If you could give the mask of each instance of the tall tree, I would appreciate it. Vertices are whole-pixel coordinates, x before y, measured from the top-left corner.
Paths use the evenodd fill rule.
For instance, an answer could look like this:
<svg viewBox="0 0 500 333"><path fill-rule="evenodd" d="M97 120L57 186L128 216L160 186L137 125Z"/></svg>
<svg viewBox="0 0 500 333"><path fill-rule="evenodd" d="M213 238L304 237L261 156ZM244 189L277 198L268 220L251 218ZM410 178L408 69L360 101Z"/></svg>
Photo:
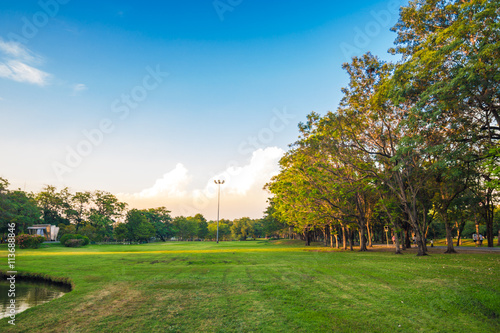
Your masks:
<svg viewBox="0 0 500 333"><path fill-rule="evenodd" d="M275 205L274 200L271 198L267 200L269 204L264 213L265 214L261 221L262 225L263 231L266 237L271 237L275 236L279 237L281 231L283 231L287 226L286 222L281 220L277 217Z"/></svg>
<svg viewBox="0 0 500 333"><path fill-rule="evenodd" d="M173 223L177 230L177 237L181 240L193 240L197 236L198 232L198 224L196 220L191 217L178 216L174 218Z"/></svg>
<svg viewBox="0 0 500 333"><path fill-rule="evenodd" d="M207 221L203 215L198 213L193 218L196 222L198 225L197 237L201 239L205 239L208 235L209 234L208 225Z"/></svg>
<svg viewBox="0 0 500 333"><path fill-rule="evenodd" d="M0 177L0 233L6 233L8 230L8 224L14 222L16 225L16 232L28 232L27 228L32 225L40 222L41 213L35 200L31 196L20 190L14 191L8 190L9 183L7 180Z"/></svg>
<svg viewBox="0 0 500 333"><path fill-rule="evenodd" d="M155 234L155 230L152 224L148 220L145 215L144 212L136 209L131 209L133 210L128 211L126 217L126 226L128 230L128 239L135 241L143 241L148 242ZM122 226L118 230L118 234L121 238L122 234ZM115 231L115 235L117 234Z"/></svg>
<svg viewBox="0 0 500 333"><path fill-rule="evenodd" d="M117 219L121 217L126 208L127 204L118 200L116 196L108 192L102 191L96 191L91 194L92 207L90 208L88 220L91 225L98 229L106 228L117 222Z"/></svg>
<svg viewBox="0 0 500 333"><path fill-rule="evenodd" d="M253 230L253 224L251 219L247 217L242 217L244 218L236 219L233 221L233 225L231 227L231 233L233 238L236 239L241 240L245 240L252 234Z"/></svg>
<svg viewBox="0 0 500 333"><path fill-rule="evenodd" d="M157 208L153 208L141 211L146 217L148 221L152 224L155 230L156 237L160 239L164 242L172 237L176 235L176 230L172 222L172 218L170 215L170 211L163 207L159 207Z"/></svg>
<svg viewBox="0 0 500 333"><path fill-rule="evenodd" d="M414 102L416 107L411 110L413 115L420 120L414 127L427 128L439 127L444 135L450 138L451 146L459 149L464 145L471 147L472 151L459 157L464 161L487 166L486 170L495 170L498 166L498 141L500 137L500 49L500 8L498 0L474 0L470 1L454 0L415 0L402 9L400 19L394 29L398 35L396 41L397 47L391 51L403 55L403 61L395 73L396 90L401 98ZM493 247L493 238L491 213L486 215L488 245ZM483 185L490 186L492 178L498 178L498 174L487 172L483 174ZM491 202L491 198L486 198L485 206ZM487 196L494 191L486 191Z"/></svg>
<svg viewBox="0 0 500 333"><path fill-rule="evenodd" d="M392 101L391 96L394 66L380 61L369 53L361 57L355 57L350 64L344 64L344 69L349 73L350 79L349 86L343 89L344 96L341 102L337 115L330 113L325 117L325 123L332 128L336 126L341 135L340 146L348 147L354 153L348 154L343 154L344 160L362 176L370 178L370 182L389 190L392 196L398 199L406 217L416 235L418 247L418 255L426 255L426 249L423 233L423 227L418 217L418 196L428 177L425 171L426 154L417 144L415 140L408 140L409 137L419 135L418 130L408 132L408 111L411 104L404 102L396 104Z"/></svg>
<svg viewBox="0 0 500 333"><path fill-rule="evenodd" d="M86 224L90 214L89 208L90 209L89 205L91 200L91 192L76 192L71 198L71 206L68 212L68 216L70 220L74 223L77 229L84 226Z"/></svg>
<svg viewBox="0 0 500 333"><path fill-rule="evenodd" d="M56 225L63 224L68 225L70 222L68 214L71 208L71 204L70 201L71 195L67 187L58 192L55 186L46 185L40 192L36 194L35 198L42 211L42 217L45 223Z"/></svg>

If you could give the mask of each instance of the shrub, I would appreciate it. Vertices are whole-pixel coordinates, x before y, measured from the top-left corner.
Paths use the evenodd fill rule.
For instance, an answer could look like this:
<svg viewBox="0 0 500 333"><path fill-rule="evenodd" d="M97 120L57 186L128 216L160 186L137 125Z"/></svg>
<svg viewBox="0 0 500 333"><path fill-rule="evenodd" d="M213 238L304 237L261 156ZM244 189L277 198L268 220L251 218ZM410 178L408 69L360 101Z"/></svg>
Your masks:
<svg viewBox="0 0 500 333"><path fill-rule="evenodd" d="M59 228L58 237L60 240L64 235L69 234L74 234L76 233L76 229L75 225L66 225L61 223L61 224L58 225L60 229Z"/></svg>
<svg viewBox="0 0 500 333"><path fill-rule="evenodd" d="M63 245L65 245L66 241L73 238L74 240L74 234L66 234L62 236L61 235L60 242Z"/></svg>
<svg viewBox="0 0 500 333"><path fill-rule="evenodd" d="M94 241L101 241L103 237L102 233L103 235L106 231L105 227L97 228L90 225L87 225L78 229L78 234L85 236L89 238L91 242Z"/></svg>
<svg viewBox="0 0 500 333"><path fill-rule="evenodd" d="M70 239L65 242L65 246L70 247L79 247L83 245L85 241L83 240L85 239Z"/></svg>
<svg viewBox="0 0 500 333"><path fill-rule="evenodd" d="M68 243L68 240L73 240L77 239L78 240L82 240L83 242L82 246L88 245L90 241L88 237L77 234L65 234L65 235L61 237L60 242L65 246L70 246L66 244Z"/></svg>
<svg viewBox="0 0 500 333"><path fill-rule="evenodd" d="M39 248L42 243L46 240L45 237L38 235L21 234L16 236L15 239L16 244L22 249L31 248Z"/></svg>

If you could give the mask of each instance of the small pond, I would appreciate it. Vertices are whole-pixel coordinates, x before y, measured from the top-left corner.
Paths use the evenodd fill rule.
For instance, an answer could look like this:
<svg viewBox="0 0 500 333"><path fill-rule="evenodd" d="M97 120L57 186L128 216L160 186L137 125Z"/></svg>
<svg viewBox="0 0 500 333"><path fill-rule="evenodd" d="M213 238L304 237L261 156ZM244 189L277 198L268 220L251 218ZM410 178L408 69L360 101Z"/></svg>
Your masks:
<svg viewBox="0 0 500 333"><path fill-rule="evenodd" d="M22 280L17 280L15 284L16 288L15 296L16 304L16 312L17 314L31 307L45 303L62 296L72 289L66 285L58 285L47 282L34 282ZM8 297L9 289L9 283L4 280L0 280L0 319L8 316L9 315L7 307L9 306L11 298Z"/></svg>

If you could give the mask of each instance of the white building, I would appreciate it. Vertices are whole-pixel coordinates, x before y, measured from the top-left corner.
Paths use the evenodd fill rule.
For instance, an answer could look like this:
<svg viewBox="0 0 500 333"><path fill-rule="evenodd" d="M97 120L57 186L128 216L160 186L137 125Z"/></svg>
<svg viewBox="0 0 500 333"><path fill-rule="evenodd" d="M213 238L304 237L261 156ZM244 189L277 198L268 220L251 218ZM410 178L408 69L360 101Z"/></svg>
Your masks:
<svg viewBox="0 0 500 333"><path fill-rule="evenodd" d="M49 241L55 241L57 238L59 227L53 225L47 224L39 224L37 225L33 225L32 227L28 227L28 230L29 234L35 235L39 235L43 236Z"/></svg>

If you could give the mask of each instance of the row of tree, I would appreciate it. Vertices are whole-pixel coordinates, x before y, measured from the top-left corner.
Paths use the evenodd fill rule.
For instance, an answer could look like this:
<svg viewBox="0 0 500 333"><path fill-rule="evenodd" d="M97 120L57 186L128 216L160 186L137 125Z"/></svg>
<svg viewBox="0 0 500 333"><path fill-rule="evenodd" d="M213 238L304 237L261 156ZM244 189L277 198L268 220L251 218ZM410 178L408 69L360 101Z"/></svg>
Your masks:
<svg viewBox="0 0 500 333"><path fill-rule="evenodd" d="M168 211L163 207L155 209L143 210L132 209L128 211L125 223L121 223L116 226L114 230L114 239L121 241L147 241L152 238L154 238L164 241L173 239L183 241L206 240L217 240L217 226L219 240L246 240L272 236L279 230L273 230L265 226L263 219L251 219L247 217L236 219L232 221L224 219L219 221L218 226L216 221L207 221L202 214L197 214L193 217L189 217L179 216L171 219Z"/></svg>
<svg viewBox="0 0 500 333"><path fill-rule="evenodd" d="M19 189L12 191L8 189L9 182L5 179L0 178L0 232L4 233L8 222L16 222L17 233L25 233L30 225L43 223L61 226L61 234L78 232L88 235L93 240L102 241L112 237L114 224L122 218L126 208L126 203L120 202L115 196L110 193L102 191L71 193L67 187L59 191L53 186L46 186L39 193L27 193Z"/></svg>
<svg viewBox="0 0 500 333"><path fill-rule="evenodd" d="M266 187L273 195L274 215L304 233L306 241L311 230L322 230L325 235L342 232L344 243L354 229L358 232L361 251L366 250L373 223L381 220L395 231L396 252L400 254L400 237L415 237L419 255L426 255L426 236L431 221L438 219L445 225L448 252L454 252L452 226L458 224L458 230L468 221L485 224L488 247L493 245L493 225L495 206L500 186L500 8L498 0L414 0L400 10L400 20L393 29L397 34L392 54L402 56L398 63L384 62L370 53L352 59L351 63L342 65L351 78L338 109L323 116L312 112L305 123L299 124L300 136L280 162L281 171Z"/></svg>
<svg viewBox="0 0 500 333"><path fill-rule="evenodd" d="M90 241L101 242L113 240L139 242L147 242L153 239L164 241L172 239L183 240L215 240L217 236L217 221L207 221L202 214L197 214L193 217L172 217L169 210L163 207L140 210L136 209L126 210L127 204L118 200L112 193L101 191L72 193L68 188L58 190L52 186L47 186L37 193L29 193L19 190L12 191L8 189L9 184L6 179L0 178L0 234L6 234L9 222L16 222L17 234L26 233L29 226L42 223L60 226L59 237L65 234L78 234L89 237ZM219 221L219 240L244 240L251 238L275 236L284 225L274 223L275 219L267 215L264 219L251 219L247 217L236 219L232 221L224 219Z"/></svg>

